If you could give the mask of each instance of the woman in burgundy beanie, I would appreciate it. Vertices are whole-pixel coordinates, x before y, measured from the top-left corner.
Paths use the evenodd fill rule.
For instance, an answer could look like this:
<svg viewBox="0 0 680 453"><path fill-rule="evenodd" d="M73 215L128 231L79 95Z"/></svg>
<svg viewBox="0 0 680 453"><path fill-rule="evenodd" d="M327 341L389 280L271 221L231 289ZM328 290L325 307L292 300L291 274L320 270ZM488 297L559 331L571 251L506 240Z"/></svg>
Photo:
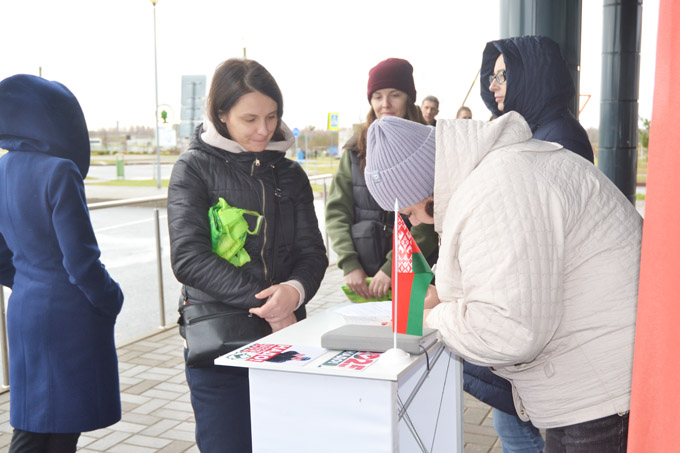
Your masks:
<svg viewBox="0 0 680 453"><path fill-rule="evenodd" d="M389 58L377 64L369 72L369 77L367 95L370 104L372 95L376 91L387 88L397 89L407 94L413 104L416 99L416 91L413 78L413 68L409 62L403 59L393 58Z"/></svg>
<svg viewBox="0 0 680 453"><path fill-rule="evenodd" d="M392 262L391 255L394 213L382 209L369 193L364 177L364 170L366 159L366 141L368 128L375 120L388 116L394 116L425 124L421 111L416 104L416 91L413 76L413 68L407 60L396 58L389 58L379 63L368 72L367 97L371 107L358 135L351 138L344 146L344 151L331 186L326 209L326 226L333 249L337 255L337 264L344 272L346 285L353 291L364 298L383 297L390 291ZM425 257L436 257L438 238L431 225L422 225L411 231ZM367 277L373 277L369 286L365 285Z"/></svg>

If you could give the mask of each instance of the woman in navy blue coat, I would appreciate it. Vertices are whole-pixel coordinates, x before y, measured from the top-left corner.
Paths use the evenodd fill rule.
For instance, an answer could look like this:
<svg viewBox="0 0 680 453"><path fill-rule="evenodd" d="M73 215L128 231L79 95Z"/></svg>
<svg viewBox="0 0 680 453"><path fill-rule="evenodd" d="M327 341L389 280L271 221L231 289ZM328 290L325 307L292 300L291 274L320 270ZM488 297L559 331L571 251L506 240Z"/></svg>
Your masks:
<svg viewBox="0 0 680 453"><path fill-rule="evenodd" d="M531 127L533 138L557 143L593 163L593 150L585 130L569 110L569 104L576 94L574 85L568 68L562 57L558 44L549 38L542 36L523 36L488 42L484 49L480 77L480 91L483 101L495 118L509 111L519 112Z"/></svg>
<svg viewBox="0 0 680 453"><path fill-rule="evenodd" d="M99 259L100 253L90 221L83 184L90 162L89 137L83 113L74 95L64 85L28 75L15 75L0 82L0 147L9 151L0 158L0 284L13 289L8 303L7 318L10 358L10 423L15 428L10 452L31 451L74 452L80 432L102 428L117 422L121 417L117 359L114 341L114 323L123 303L123 296L117 282L113 281Z"/></svg>
<svg viewBox="0 0 680 453"><path fill-rule="evenodd" d="M575 88L567 66L561 55L558 44L549 38L541 36L523 36L488 42L483 52L482 65L480 70L482 99L495 118L511 111L519 112L531 127L533 138L558 143L593 163L593 150L585 130L569 110L569 103L575 94ZM494 407L494 426L503 444L503 452L542 452L545 443L538 429L529 422L523 422L515 411L510 384L504 379L494 374L487 368L464 362L464 386L466 391Z"/></svg>

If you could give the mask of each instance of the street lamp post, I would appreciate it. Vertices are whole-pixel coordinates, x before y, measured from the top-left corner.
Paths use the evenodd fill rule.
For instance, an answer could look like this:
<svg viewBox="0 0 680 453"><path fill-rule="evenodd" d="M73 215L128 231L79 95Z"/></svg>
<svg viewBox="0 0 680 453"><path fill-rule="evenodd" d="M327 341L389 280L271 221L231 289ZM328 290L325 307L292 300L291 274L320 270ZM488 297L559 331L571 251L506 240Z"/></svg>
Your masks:
<svg viewBox="0 0 680 453"><path fill-rule="evenodd" d="M158 80L157 57L156 34L156 12L155 8L158 0L150 0L153 6L154 36L154 58L155 80L155 117L156 139L156 166L157 188L162 189L161 174L161 170L160 149L159 142L158 103Z"/></svg>

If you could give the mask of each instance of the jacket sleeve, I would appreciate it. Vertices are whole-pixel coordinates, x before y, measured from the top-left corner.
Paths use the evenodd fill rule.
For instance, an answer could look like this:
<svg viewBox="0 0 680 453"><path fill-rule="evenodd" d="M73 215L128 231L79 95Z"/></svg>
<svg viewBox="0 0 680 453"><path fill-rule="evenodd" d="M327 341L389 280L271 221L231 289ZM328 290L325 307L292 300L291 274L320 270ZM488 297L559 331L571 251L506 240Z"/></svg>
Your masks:
<svg viewBox="0 0 680 453"><path fill-rule="evenodd" d="M59 246L63 256L63 265L69 277L69 281L80 289L94 307L107 316L115 318L122 308L123 295L118 284L110 276L99 259L100 253L87 209L85 193L82 177L74 164L65 162L56 166L54 172L49 176L48 193L49 202L52 209L52 221Z"/></svg>
<svg viewBox="0 0 680 453"><path fill-rule="evenodd" d="M174 274L179 282L199 290L230 305L246 309L262 305L263 301L256 299L254 295L269 286L268 282L258 278L233 265L216 254L212 252L211 235L208 214L210 206L209 189L200 173L192 164L191 154L187 153L178 159L173 168L168 190L168 217L171 252L171 262Z"/></svg>
<svg viewBox="0 0 680 453"><path fill-rule="evenodd" d="M351 227L354 222L354 205L350 150L345 150L339 164L338 169L333 179L330 189L325 210L325 225L331 241L331 246L337 255L337 264L345 275L352 271L362 268L351 235Z"/></svg>
<svg viewBox="0 0 680 453"><path fill-rule="evenodd" d="M303 181L300 192L295 198L295 212L294 241L295 263L288 278L292 280L297 280L303 285L305 298L304 303L308 302L316 293L325 274L328 264L326 249L319 228L315 210L313 193L307 176L298 165L299 174L298 181Z"/></svg>
<svg viewBox="0 0 680 453"><path fill-rule="evenodd" d="M9 249L1 233L0 236L0 285L12 288L14 279L15 271L12 260L13 254Z"/></svg>
<svg viewBox="0 0 680 453"><path fill-rule="evenodd" d="M439 236L434 230L434 225L422 223L411 228L411 233L414 240L415 240L423 255L429 262L431 257L438 251L439 245ZM393 250L391 250L387 255L387 262L380 268L384 273L390 276L392 272Z"/></svg>
<svg viewBox="0 0 680 453"><path fill-rule="evenodd" d="M531 178L523 174L512 175L512 171L500 170L488 176L494 177L494 184L478 185L455 198L459 203L450 203L444 220L436 284L441 302L428 316L427 324L439 330L446 343L465 359L477 364L489 366L507 366L530 362L539 354L554 335L562 315L562 282L564 270L564 249L562 210L560 201L552 194L527 181Z"/></svg>

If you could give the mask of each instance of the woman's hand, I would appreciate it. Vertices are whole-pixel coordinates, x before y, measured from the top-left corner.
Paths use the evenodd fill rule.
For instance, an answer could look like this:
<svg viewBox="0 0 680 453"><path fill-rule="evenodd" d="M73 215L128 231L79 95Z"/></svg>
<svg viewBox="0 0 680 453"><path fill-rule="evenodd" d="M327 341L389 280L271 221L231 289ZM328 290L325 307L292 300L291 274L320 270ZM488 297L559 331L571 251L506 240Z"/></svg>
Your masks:
<svg viewBox="0 0 680 453"><path fill-rule="evenodd" d="M391 278L385 273L380 269L375 275L369 285L369 291L372 295L372 297L381 298L387 295L391 287Z"/></svg>
<svg viewBox="0 0 680 453"><path fill-rule="evenodd" d="M269 322L270 325L272 329L272 332L276 332L285 328L297 322L297 320L293 312L288 317L279 322Z"/></svg>
<svg viewBox="0 0 680 453"><path fill-rule="evenodd" d="M359 268L346 274L344 277L345 282L349 289L360 296L366 299L371 298L371 294L367 285L366 286L366 281L367 275L363 269Z"/></svg>
<svg viewBox="0 0 680 453"><path fill-rule="evenodd" d="M426 292L424 303L424 308L428 309L432 309L440 303L436 287L430 284Z"/></svg>
<svg viewBox="0 0 680 453"><path fill-rule="evenodd" d="M296 289L289 285L281 284L275 284L256 294L255 297L259 299L269 299L260 307L251 308L249 312L263 318L271 324L279 325L281 323L290 321L290 317L295 310L299 301L300 295ZM282 328L293 323L294 321L283 326Z"/></svg>

